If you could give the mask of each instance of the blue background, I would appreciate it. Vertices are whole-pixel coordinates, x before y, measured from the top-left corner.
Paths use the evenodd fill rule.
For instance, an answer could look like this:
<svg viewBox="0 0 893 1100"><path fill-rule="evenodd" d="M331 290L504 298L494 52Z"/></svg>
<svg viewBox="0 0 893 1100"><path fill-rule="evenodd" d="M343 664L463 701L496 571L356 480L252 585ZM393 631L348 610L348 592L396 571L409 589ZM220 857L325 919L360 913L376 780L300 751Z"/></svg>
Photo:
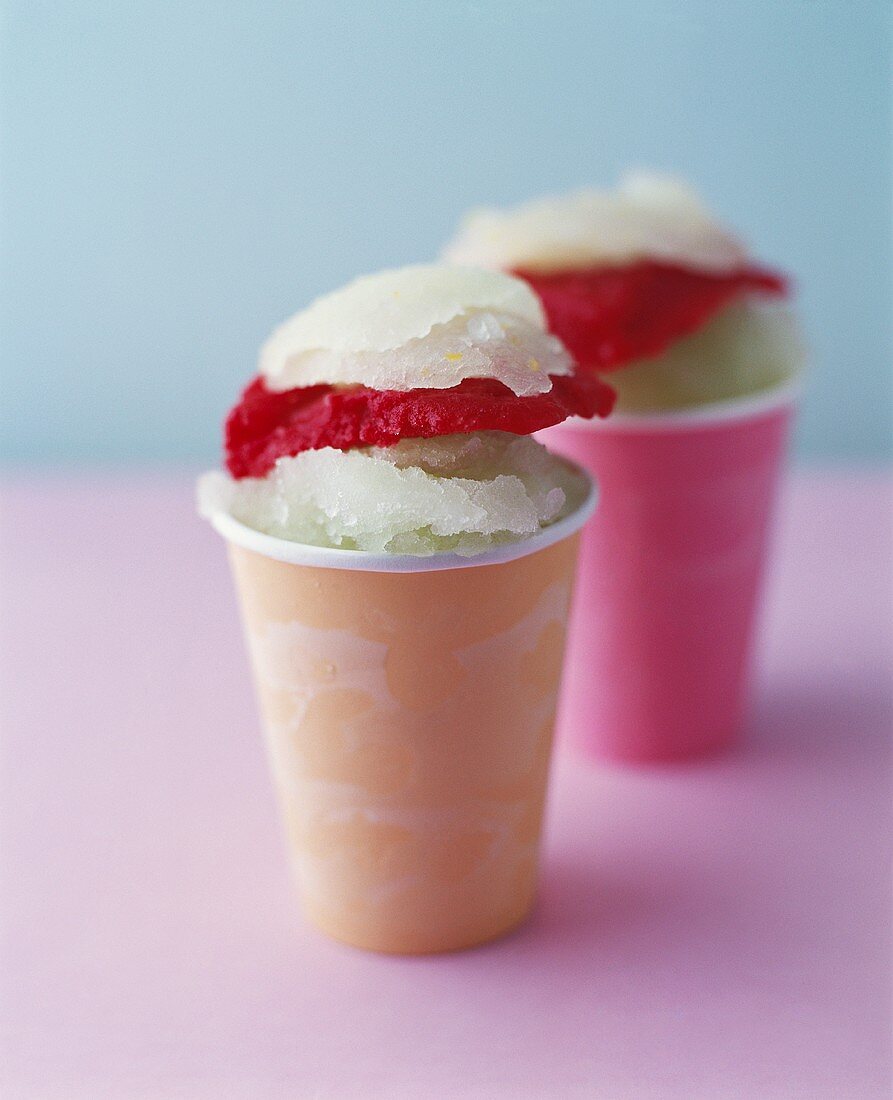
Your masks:
<svg viewBox="0 0 893 1100"><path fill-rule="evenodd" d="M891 404L890 7L884 0L610 0L606 2L295 2L170 0L48 3L12 0L2 6L3 279L0 306L2 441L6 461L210 461L217 453L220 418L253 368L257 346L272 326L315 296L364 271L433 256L469 204L504 203L585 184L611 184L628 165L681 171L751 241L758 256L795 272L815 366L797 440L800 455L824 460L885 458L889 453Z"/></svg>

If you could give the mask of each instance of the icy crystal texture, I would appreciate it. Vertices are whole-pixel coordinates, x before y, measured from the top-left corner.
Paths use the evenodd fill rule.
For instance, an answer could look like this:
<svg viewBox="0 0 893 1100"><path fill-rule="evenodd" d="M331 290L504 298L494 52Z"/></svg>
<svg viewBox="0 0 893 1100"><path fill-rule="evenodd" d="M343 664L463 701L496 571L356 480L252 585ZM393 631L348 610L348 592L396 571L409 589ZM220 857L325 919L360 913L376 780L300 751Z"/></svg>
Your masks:
<svg viewBox="0 0 893 1100"><path fill-rule="evenodd" d="M261 350L260 369L270 389L281 390L324 383L339 385L363 384L378 391L453 387L466 378L492 378L503 382L519 396L550 391L549 374L570 374L573 365L560 342L546 333L544 316L537 297L524 282L501 273L440 265L420 265L361 278L344 288L322 298L277 328Z"/></svg>
<svg viewBox="0 0 893 1100"><path fill-rule="evenodd" d="M222 511L263 533L306 544L367 551L427 555L448 550L468 557L496 545L527 538L579 507L587 491L586 480L532 439L498 431L420 440L406 440L388 448L368 448L342 452L327 448L280 459L266 478L234 481L220 472L204 475L199 484L199 510L208 517Z"/></svg>

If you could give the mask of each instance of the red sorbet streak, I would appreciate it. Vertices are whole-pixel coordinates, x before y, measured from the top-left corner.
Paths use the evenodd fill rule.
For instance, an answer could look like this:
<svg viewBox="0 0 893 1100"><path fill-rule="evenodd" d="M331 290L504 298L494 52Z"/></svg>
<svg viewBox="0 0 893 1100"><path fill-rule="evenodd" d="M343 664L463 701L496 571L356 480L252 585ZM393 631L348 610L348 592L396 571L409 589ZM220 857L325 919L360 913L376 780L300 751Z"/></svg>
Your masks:
<svg viewBox="0 0 893 1100"><path fill-rule="evenodd" d="M650 261L642 261L627 266L598 268L545 274L520 270L514 272L533 288L543 303L551 331L560 338L581 367L604 372L622 367L637 359L657 355L677 340L695 332L732 300L752 293L782 296L788 292L785 279L775 272L752 266L725 273L711 273Z"/></svg>
<svg viewBox="0 0 893 1100"><path fill-rule="evenodd" d="M519 397L498 380L466 379L454 388L401 391L379 391L360 386L345 388L321 385L276 392L268 390L262 377L255 378L245 389L240 400L227 418L225 429L226 466L234 478L264 476L279 458L325 447L345 450L359 446L389 446L405 438L423 438L496 429L524 436L561 422L571 416L607 416L614 404L615 392L593 375L578 376L551 376L552 387L549 393Z"/></svg>

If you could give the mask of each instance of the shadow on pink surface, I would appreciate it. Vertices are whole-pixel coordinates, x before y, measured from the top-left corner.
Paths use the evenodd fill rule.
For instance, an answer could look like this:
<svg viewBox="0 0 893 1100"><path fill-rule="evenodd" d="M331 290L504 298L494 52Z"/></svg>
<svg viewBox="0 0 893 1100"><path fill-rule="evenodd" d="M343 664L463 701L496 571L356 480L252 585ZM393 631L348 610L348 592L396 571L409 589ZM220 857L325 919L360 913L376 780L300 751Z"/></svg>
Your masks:
<svg viewBox="0 0 893 1100"><path fill-rule="evenodd" d="M742 741L735 752L758 758L767 753L820 755L850 748L855 740L875 749L879 758L888 763L891 751L890 738L883 735L885 731L893 731L893 690L883 676L869 675L861 682L842 677L831 679L824 677L808 682L782 684L766 683L759 697L754 701Z"/></svg>

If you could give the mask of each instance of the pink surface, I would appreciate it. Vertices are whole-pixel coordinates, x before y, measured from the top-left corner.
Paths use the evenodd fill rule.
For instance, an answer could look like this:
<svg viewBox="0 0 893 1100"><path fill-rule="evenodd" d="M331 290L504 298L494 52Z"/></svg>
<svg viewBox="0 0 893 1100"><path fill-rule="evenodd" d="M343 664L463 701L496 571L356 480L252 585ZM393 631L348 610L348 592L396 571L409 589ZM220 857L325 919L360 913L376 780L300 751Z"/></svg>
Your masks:
<svg viewBox="0 0 893 1100"><path fill-rule="evenodd" d="M744 711L754 618L765 561L770 516L776 493L791 412L790 405L719 423L657 429L564 424L539 434L546 444L592 472L601 491L597 515L584 531L559 724L561 735L584 755L602 759L633 762L680 759L727 747L738 735Z"/></svg>
<svg viewBox="0 0 893 1100"><path fill-rule="evenodd" d="M757 703L745 741L733 755L701 764L638 771L598 770L561 758L552 791L541 902L533 920L512 938L474 952L428 960L368 956L327 941L299 921L278 830L224 555L219 539L193 518L189 480L34 480L7 487L3 509L2 659L4 940L0 1094L13 1100L407 1097L824 1098L889 1097L890 536L889 478L841 476L798 480L784 493L777 568L771 580Z"/></svg>

